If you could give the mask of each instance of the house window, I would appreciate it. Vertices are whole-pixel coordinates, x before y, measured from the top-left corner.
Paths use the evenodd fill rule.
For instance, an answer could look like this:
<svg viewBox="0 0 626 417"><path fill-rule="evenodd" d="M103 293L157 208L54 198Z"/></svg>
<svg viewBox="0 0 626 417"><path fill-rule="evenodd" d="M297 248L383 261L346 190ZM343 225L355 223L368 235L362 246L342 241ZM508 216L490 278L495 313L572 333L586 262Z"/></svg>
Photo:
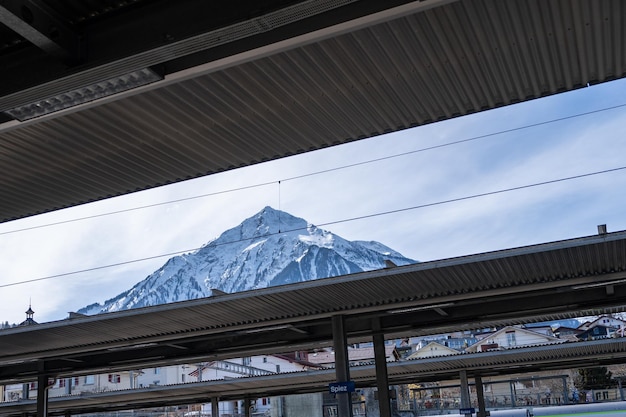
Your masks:
<svg viewBox="0 0 626 417"><path fill-rule="evenodd" d="M280 365L277 364L276 367L276 373L280 373Z"/></svg>
<svg viewBox="0 0 626 417"><path fill-rule="evenodd" d="M121 378L120 374L109 374L108 377L108 381L111 383L120 383L121 379Z"/></svg>
<svg viewBox="0 0 626 417"><path fill-rule="evenodd" d="M74 377L73 382L73 386L78 386L79 384L79 379L78 377Z"/></svg>
<svg viewBox="0 0 626 417"><path fill-rule="evenodd" d="M246 366L249 366L251 363L251 358L249 357L246 357L242 358L242 364Z"/></svg>
<svg viewBox="0 0 626 417"><path fill-rule="evenodd" d="M160 372L160 368L154 368L154 374L159 374Z"/></svg>
<svg viewBox="0 0 626 417"><path fill-rule="evenodd" d="M35 382L31 382L29 385L29 389L32 390L36 390L37 388L37 383Z"/></svg>
<svg viewBox="0 0 626 417"><path fill-rule="evenodd" d="M88 375L84 377L84 384L87 385L91 385L95 384L95 375Z"/></svg>
<svg viewBox="0 0 626 417"><path fill-rule="evenodd" d="M515 332L507 332L506 334L508 346L516 346L516 341Z"/></svg>
<svg viewBox="0 0 626 417"><path fill-rule="evenodd" d="M60 388L64 388L66 385L66 379L59 379L58 382L58 387Z"/></svg>
<svg viewBox="0 0 626 417"><path fill-rule="evenodd" d="M263 357L263 363L267 363L267 357Z"/></svg>

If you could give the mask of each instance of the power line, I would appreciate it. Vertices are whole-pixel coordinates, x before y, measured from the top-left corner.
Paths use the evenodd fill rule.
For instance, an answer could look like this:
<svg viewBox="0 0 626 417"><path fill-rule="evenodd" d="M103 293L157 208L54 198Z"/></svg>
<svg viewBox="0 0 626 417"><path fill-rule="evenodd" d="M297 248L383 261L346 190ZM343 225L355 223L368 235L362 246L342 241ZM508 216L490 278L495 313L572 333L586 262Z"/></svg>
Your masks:
<svg viewBox="0 0 626 417"><path fill-rule="evenodd" d="M359 162L336 167L273 181L261 183L225 190L156 203L82 217L12 230L3 232L0 232L0 235L10 234L42 228L49 227L102 217L119 214L150 208L224 194L243 190L256 188L313 176L391 159L414 154L457 145L536 127L573 119L616 109L626 107L626 103L613 106L540 122L463 139L423 148Z"/></svg>
<svg viewBox="0 0 626 417"><path fill-rule="evenodd" d="M255 188L275 184L275 180L271 182L262 183L226 190L194 196L163 202L140 206L109 212L66 220L55 222L8 231L0 232L0 235L10 234L25 231L71 223L86 220L112 215L125 213L164 205L171 204L202 198Z"/></svg>
<svg viewBox="0 0 626 417"><path fill-rule="evenodd" d="M536 127L594 114L619 108L626 107L626 103L619 105L577 114L550 120L499 131L441 144L401 153L369 160L365 161L319 171L313 173L305 174L284 179L281 181L288 181L339 170L367 164L386 160L399 157L438 149L497 136L503 134L510 133Z"/></svg>
<svg viewBox="0 0 626 417"><path fill-rule="evenodd" d="M545 181L481 193L450 199L387 211L322 223L317 225L318 227L344 223L419 209L457 202L493 195L541 186L614 172L626 170L626 166L619 167ZM15 286L28 283L38 282L46 280L89 272L151 260L160 258L173 256L196 251L203 247L157 255L90 268L58 274L27 280L4 284L0 284L0 288ZM277 232L255 237L268 237L280 234L303 230L307 228L299 228L297 229L284 230ZM254 238L242 239L216 244L214 246L220 246L243 242Z"/></svg>

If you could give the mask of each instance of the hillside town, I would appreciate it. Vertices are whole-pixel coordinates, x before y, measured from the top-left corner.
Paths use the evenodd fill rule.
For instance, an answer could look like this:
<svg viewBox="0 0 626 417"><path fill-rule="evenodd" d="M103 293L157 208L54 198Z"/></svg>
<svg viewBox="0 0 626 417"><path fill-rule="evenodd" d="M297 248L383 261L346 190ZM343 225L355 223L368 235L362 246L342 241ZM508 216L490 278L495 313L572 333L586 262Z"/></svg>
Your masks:
<svg viewBox="0 0 626 417"><path fill-rule="evenodd" d="M334 351L329 347L314 350L176 365L50 380L49 397L66 397L133 389L150 389L155 387L303 372L335 368ZM626 321L617 316L604 315L583 321L569 320L565 324L580 323L575 327L550 323L496 328L385 341L385 356L387 363L428 360L454 355L467 355L500 352L526 347L535 348L548 345L580 343L586 341L623 337L626 326ZM487 378L482 379L486 404L490 410L540 407L580 403L589 403L624 400L621 382L626 375L619 365L612 369L573 369ZM324 392L277 397L265 397L219 403L220 417L245 416L245 408L249 407L253 416L315 416L332 417L337 415L337 404L333 394ZM460 388L458 379L407 384L393 387L392 401L394 416L412 416L448 414L459 409L460 399ZM354 416L377 416L376 391L372 388L359 388L352 395ZM36 398L37 382L0 386L3 403ZM148 415L163 415L187 417L211 414L211 404L188 404L165 410L143 410ZM374 349L371 343L349 345L348 352L350 367L368 366L374 362ZM36 326L33 309L29 305L25 320L18 326ZM589 371L600 372L603 379L586 380ZM469 387L473 404L477 403L475 387Z"/></svg>

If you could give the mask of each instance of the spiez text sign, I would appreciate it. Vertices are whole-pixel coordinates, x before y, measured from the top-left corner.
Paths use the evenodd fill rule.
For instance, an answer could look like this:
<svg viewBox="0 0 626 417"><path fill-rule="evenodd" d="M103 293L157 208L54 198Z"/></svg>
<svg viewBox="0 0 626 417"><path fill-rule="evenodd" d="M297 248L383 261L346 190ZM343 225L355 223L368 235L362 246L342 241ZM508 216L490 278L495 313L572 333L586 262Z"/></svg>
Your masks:
<svg viewBox="0 0 626 417"><path fill-rule="evenodd" d="M354 381L345 381L347 382L343 382L331 383L329 385L329 391L331 394L344 393L350 393L355 391L355 385Z"/></svg>
<svg viewBox="0 0 626 417"><path fill-rule="evenodd" d="M474 414L475 412L475 408L462 408L459 410L459 414Z"/></svg>

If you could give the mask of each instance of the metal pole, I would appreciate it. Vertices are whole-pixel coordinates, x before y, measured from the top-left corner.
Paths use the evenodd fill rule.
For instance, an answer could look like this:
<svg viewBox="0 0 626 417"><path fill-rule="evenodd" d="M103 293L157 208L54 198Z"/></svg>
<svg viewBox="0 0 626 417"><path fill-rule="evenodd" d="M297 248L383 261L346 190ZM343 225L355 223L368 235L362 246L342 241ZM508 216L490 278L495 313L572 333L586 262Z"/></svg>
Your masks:
<svg viewBox="0 0 626 417"><path fill-rule="evenodd" d="M337 382L346 382L350 381L349 368L349 362L347 348L347 339L344 328L344 316L332 316L333 343L335 354L335 369ZM352 408L351 393L347 392L340 393L337 393L338 409L338 417L352 417Z"/></svg>
<svg viewBox="0 0 626 417"><path fill-rule="evenodd" d="M511 406L512 408L515 407L516 403L515 394L515 388L513 380L508 383L510 384L511 402ZM538 402L539 404L539 401Z"/></svg>
<svg viewBox="0 0 626 417"><path fill-rule="evenodd" d="M386 355L384 341L384 335L381 331L380 321L379 317L372 320L372 327L374 331L373 338L375 361L379 408L380 417L391 417L391 411L389 389L388 376L386 362Z"/></svg>
<svg viewBox="0 0 626 417"><path fill-rule="evenodd" d="M244 414L245 417L250 417L251 415L251 401L249 397L246 397L243 402Z"/></svg>
<svg viewBox="0 0 626 417"><path fill-rule="evenodd" d="M37 380L37 398L36 402L37 406L37 417L48 417L48 389L47 385L48 381L48 376L44 374L39 374Z"/></svg>
<svg viewBox="0 0 626 417"><path fill-rule="evenodd" d="M476 375L474 379L475 379L475 384L478 403L478 410L477 417L486 417L486 410L483 387L482 378L480 375Z"/></svg>
<svg viewBox="0 0 626 417"><path fill-rule="evenodd" d="M469 386L468 382L467 373L464 369L459 372L460 382L461 408L469 408L470 406Z"/></svg>
<svg viewBox="0 0 626 417"><path fill-rule="evenodd" d="M219 417L219 401L218 397L212 397L211 400L211 417Z"/></svg>
<svg viewBox="0 0 626 417"><path fill-rule="evenodd" d="M459 372L460 382L461 408L465 409L469 409L471 405L470 398L469 387L467 373L464 369ZM471 414L465 414L466 417L471 417Z"/></svg>

